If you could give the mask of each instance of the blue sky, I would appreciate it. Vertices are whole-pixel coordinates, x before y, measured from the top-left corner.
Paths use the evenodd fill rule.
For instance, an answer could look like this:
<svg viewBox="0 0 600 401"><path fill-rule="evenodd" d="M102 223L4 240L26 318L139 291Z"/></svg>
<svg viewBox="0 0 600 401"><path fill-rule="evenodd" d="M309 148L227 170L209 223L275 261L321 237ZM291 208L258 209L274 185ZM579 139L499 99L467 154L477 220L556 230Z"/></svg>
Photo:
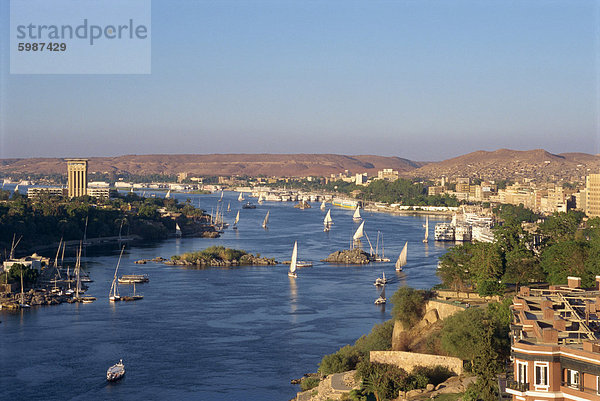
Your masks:
<svg viewBox="0 0 600 401"><path fill-rule="evenodd" d="M0 158L23 157L108 156L126 154L171 153L318 153L394 155L415 160L440 160L476 150L543 148L554 153L578 151L599 154L599 103L600 1L506 1L425 1L235 1L153 0L152 5L152 73L148 75L10 75L8 65L9 29L8 2L0 2L1 57L0 64Z"/></svg>

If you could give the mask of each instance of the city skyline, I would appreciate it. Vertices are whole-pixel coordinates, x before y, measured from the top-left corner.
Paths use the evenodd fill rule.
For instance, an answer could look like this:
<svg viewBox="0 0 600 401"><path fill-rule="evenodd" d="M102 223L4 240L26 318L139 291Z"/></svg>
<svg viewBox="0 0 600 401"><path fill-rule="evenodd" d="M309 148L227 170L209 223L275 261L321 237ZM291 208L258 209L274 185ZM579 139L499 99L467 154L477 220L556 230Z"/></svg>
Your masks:
<svg viewBox="0 0 600 401"><path fill-rule="evenodd" d="M426 161L442 160L474 151L504 148L523 150L542 148L553 153L576 152L599 153L598 70L600 5L595 1L513 2L336 2L181 2L152 1L152 73L148 75L10 75L6 56L0 62L0 158L29 157L113 156L126 154L303 153L372 154ZM0 4L3 32L0 44L7 55L9 37L8 2Z"/></svg>

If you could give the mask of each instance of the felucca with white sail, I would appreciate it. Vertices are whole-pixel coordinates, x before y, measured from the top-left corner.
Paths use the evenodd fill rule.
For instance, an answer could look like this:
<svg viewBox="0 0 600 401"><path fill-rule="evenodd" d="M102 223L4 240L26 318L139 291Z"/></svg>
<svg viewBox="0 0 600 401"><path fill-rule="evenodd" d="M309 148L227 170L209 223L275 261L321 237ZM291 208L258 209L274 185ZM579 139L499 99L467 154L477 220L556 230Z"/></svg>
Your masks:
<svg viewBox="0 0 600 401"><path fill-rule="evenodd" d="M329 209L324 219L324 230L325 232L329 231L331 226L333 223L333 221L331 217L331 209Z"/></svg>
<svg viewBox="0 0 600 401"><path fill-rule="evenodd" d="M407 242L406 242L395 264L395 267L397 271L401 271L404 265L406 265L407 261Z"/></svg>
<svg viewBox="0 0 600 401"><path fill-rule="evenodd" d="M262 226L263 229L267 229L267 226L269 218L270 211L267 211L267 213L263 221Z"/></svg>
<svg viewBox="0 0 600 401"><path fill-rule="evenodd" d="M237 214L234 221L232 229L237 230L237 225L239 221L240 215L240 211L238 210Z"/></svg>
<svg viewBox="0 0 600 401"><path fill-rule="evenodd" d="M425 229L425 233L423 241L423 243L428 243L429 224L428 220L428 216L426 216L426 222L424 226L423 226Z"/></svg>
<svg viewBox="0 0 600 401"><path fill-rule="evenodd" d="M118 292L118 276L117 276L121 258L125 247L123 246L121 250L117 265L115 271L114 276L109 293L109 301L112 302L120 301L121 298Z"/></svg>
<svg viewBox="0 0 600 401"><path fill-rule="evenodd" d="M353 220L356 222L361 221L362 219L360 213L360 208L361 207L357 206L354 212L353 216Z"/></svg>
<svg viewBox="0 0 600 401"><path fill-rule="evenodd" d="M288 276L293 278L297 278L297 272L296 274L297 266L297 241L295 241L294 247L293 249L292 256L288 273Z"/></svg>

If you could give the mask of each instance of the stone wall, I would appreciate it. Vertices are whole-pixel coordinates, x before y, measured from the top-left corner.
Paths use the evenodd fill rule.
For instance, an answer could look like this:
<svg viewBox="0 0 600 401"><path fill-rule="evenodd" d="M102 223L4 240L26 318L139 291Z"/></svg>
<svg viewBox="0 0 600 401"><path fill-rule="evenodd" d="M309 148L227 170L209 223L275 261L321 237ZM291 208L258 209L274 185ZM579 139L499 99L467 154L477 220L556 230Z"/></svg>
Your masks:
<svg viewBox="0 0 600 401"><path fill-rule="evenodd" d="M459 358L435 355L415 353L399 351L370 351L370 361L373 363L382 363L394 365L404 369L410 373L417 366L433 367L436 366L444 366L458 375L463 374L463 361Z"/></svg>
<svg viewBox="0 0 600 401"><path fill-rule="evenodd" d="M437 310L438 319L443 320L450 316L454 314L462 311L466 309L465 305L457 304L453 304L441 301L435 300L434 299L428 301L426 305L426 314L432 310Z"/></svg>
<svg viewBox="0 0 600 401"><path fill-rule="evenodd" d="M497 295L486 297L481 297L478 293L472 292L468 292L445 290L436 290L436 293L439 298L446 299L454 299L456 298L464 300L483 301L491 301L500 302L501 297Z"/></svg>

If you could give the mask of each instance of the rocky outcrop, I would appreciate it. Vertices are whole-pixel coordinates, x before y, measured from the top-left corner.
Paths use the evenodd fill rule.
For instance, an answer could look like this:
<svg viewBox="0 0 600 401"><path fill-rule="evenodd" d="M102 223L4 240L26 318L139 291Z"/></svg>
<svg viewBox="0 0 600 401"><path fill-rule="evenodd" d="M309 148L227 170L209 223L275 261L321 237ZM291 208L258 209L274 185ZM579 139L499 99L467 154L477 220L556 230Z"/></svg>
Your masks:
<svg viewBox="0 0 600 401"><path fill-rule="evenodd" d="M325 259L321 260L324 262L346 264L368 264L372 259L370 255L360 249L356 248L357 249L337 251L331 254Z"/></svg>
<svg viewBox="0 0 600 401"><path fill-rule="evenodd" d="M229 259L201 259L201 258L191 261L182 259L176 260L168 260L163 262L168 265L187 266L193 266L206 267L213 266L217 267L236 266L263 265L275 265L279 263L273 258L259 257L250 254L246 254L237 259L227 260Z"/></svg>

